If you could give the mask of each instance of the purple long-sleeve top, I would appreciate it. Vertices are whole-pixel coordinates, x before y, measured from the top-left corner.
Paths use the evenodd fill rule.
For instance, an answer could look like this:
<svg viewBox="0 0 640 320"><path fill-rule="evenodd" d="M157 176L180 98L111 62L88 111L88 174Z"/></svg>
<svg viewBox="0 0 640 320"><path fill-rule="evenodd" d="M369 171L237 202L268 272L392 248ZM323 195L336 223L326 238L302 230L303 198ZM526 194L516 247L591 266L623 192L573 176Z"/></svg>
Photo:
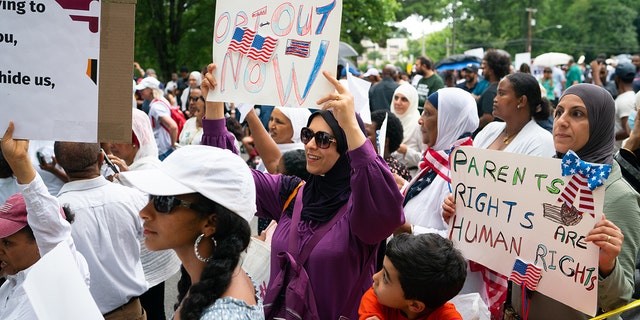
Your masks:
<svg viewBox="0 0 640 320"><path fill-rule="evenodd" d="M369 259L371 255L375 255L379 243L405 222L402 207L402 198L394 179L383 159L377 156L368 139L362 146L348 152L351 162L352 171L350 181L352 191L347 204L349 210L327 233L314 248L304 266L309 276L315 297L320 319L337 319L345 308L350 295L362 273L366 273L365 281L358 290L358 297L352 306L347 307L344 315L352 319L358 319L357 310L360 298L371 285L375 266L375 258ZM278 225L272 237L271 282L280 270L276 254L287 250L291 217L282 213L284 205L296 184L290 181L296 177L267 174L253 169L253 175L256 187L258 216L276 220ZM203 121L203 136L201 144L230 149L237 153L233 141L233 137L226 130L224 119ZM300 241L297 254L321 224L302 219L297 228Z"/></svg>

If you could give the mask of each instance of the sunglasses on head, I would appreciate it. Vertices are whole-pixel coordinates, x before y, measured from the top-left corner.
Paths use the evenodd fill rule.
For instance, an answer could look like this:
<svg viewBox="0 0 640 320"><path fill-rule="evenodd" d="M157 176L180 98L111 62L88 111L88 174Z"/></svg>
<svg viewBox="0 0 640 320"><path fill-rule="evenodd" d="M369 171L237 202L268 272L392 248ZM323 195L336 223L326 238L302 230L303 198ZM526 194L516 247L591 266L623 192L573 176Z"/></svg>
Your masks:
<svg viewBox="0 0 640 320"><path fill-rule="evenodd" d="M307 127L303 127L301 130L300 136L302 143L306 145L313 138L315 139L315 143L320 149L325 149L329 148L332 142L337 142L334 137L332 137L329 133L322 131L315 132Z"/></svg>
<svg viewBox="0 0 640 320"><path fill-rule="evenodd" d="M206 212L205 210L194 203L176 198L176 196L163 196L149 195L149 201L154 203L154 209L158 212L168 214L172 211L174 207L179 206L191 209L197 211L202 212Z"/></svg>

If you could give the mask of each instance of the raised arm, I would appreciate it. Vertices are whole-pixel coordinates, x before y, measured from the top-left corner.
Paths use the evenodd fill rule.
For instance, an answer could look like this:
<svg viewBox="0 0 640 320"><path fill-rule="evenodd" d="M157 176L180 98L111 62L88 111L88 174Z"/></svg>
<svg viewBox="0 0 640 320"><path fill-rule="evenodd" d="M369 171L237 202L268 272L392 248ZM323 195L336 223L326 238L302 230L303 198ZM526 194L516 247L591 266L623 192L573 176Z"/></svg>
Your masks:
<svg viewBox="0 0 640 320"><path fill-rule="evenodd" d="M319 105L323 105L322 110L333 109L334 115L340 126L344 131L347 139L348 150L353 150L363 145L367 139L359 126L355 112L353 95L345 89L343 85L326 71L323 71L323 74L327 80L333 84L337 92L326 95L316 102Z"/></svg>
<svg viewBox="0 0 640 320"><path fill-rule="evenodd" d="M247 114L245 119L249 126L254 142L255 147L257 148L264 164L269 173L275 174L278 163L282 155L276 143L271 137L256 114L253 108Z"/></svg>
<svg viewBox="0 0 640 320"><path fill-rule="evenodd" d="M206 104L205 118L203 120L203 136L201 142L202 145L207 145L230 150L237 154L239 153L235 145L235 139L233 135L228 132L226 128L224 102L218 101L208 101L207 99ZM207 71L203 76L201 87L202 95L206 99L210 90L214 90L217 86L217 82L212 72L216 67L214 63L207 65Z"/></svg>

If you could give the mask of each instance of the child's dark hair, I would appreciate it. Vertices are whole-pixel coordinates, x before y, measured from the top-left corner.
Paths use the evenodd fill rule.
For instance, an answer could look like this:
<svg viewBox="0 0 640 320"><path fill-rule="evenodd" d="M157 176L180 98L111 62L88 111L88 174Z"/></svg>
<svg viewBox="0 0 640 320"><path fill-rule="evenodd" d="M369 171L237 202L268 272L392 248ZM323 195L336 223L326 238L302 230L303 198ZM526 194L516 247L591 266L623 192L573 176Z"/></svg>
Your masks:
<svg viewBox="0 0 640 320"><path fill-rule="evenodd" d="M402 124L399 119L396 115L388 111L384 110L377 110L371 113L371 121L376 123L376 130L380 130L381 126L384 121L385 115L388 115L387 124L386 137L390 140L388 145L390 152L397 150L402 142L403 138L403 131Z"/></svg>
<svg viewBox="0 0 640 320"><path fill-rule="evenodd" d="M540 86L536 78L530 74L524 73L514 73L506 76L506 77L510 82L515 93L516 97L526 96L531 115L535 120L540 121L548 119L551 113L552 104L546 97L542 97L541 94Z"/></svg>
<svg viewBox="0 0 640 320"><path fill-rule="evenodd" d="M288 175L296 176L306 181L309 177L309 173L306 168L306 157L304 149L297 149L288 151L282 154L282 158L286 172L282 173Z"/></svg>
<svg viewBox="0 0 640 320"><path fill-rule="evenodd" d="M185 269L181 268L182 276L178 284L178 302L175 306L176 310L182 300L182 308L180 314L181 319L200 319L205 308L215 302L229 288L234 271L239 262L240 256L249 244L251 231L248 222L237 214L197 193L197 199L195 203L210 209L211 214L215 214L216 232L213 237L217 243L211 260L207 262L202 272L199 282L191 285L191 280ZM206 215L204 212L199 214ZM189 296L185 298L188 292Z"/></svg>
<svg viewBox="0 0 640 320"><path fill-rule="evenodd" d="M392 239L387 245L385 254L398 271L400 283L404 292L404 298L418 300L424 303L427 308L436 309L458 294L466 280L466 262L459 250L455 249L452 242L437 234L423 234L415 236L408 234L400 234Z"/></svg>

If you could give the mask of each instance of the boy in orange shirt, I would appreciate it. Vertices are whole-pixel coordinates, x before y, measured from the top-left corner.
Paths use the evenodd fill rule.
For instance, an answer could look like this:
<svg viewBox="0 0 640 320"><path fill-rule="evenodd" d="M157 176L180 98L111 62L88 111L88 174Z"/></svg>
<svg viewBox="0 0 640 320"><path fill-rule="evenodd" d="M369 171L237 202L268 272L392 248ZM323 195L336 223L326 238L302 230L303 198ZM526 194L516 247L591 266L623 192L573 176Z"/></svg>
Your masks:
<svg viewBox="0 0 640 320"><path fill-rule="evenodd" d="M458 312L453 304L447 301L454 297L461 290L466 278L466 263L461 253L453 247L453 243L437 234L423 234L415 236L408 234L400 234L392 239L387 246L382 270L373 275L373 287L363 295L359 309L359 320L393 320L397 319L424 320L462 320L462 316Z"/></svg>

